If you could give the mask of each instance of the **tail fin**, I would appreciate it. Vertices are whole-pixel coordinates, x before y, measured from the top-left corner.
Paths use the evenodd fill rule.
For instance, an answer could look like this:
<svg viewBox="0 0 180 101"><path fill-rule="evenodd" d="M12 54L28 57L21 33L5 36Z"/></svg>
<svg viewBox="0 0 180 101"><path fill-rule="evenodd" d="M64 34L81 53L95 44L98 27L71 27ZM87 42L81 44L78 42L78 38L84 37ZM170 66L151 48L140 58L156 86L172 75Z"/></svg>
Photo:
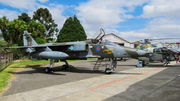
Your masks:
<svg viewBox="0 0 180 101"><path fill-rule="evenodd" d="M24 31L23 38L24 46L34 46L38 45L36 42L27 31Z"/></svg>

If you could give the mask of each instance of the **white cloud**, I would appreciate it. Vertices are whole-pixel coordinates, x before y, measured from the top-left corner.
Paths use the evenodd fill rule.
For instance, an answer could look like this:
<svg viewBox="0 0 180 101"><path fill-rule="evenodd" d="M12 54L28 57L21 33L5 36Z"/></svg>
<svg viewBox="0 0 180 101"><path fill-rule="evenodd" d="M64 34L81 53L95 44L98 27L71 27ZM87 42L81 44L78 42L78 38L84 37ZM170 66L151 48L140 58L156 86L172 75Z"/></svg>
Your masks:
<svg viewBox="0 0 180 101"><path fill-rule="evenodd" d="M178 0L157 0L151 0L148 4L143 7L143 14L139 16L142 18L149 18L153 19L146 23L146 27L143 29L138 30L128 31L121 32L116 29L112 29L108 31L110 32L111 31L116 34L123 38L130 41L133 40L138 40L150 38L180 38L180 13L177 12L180 12L180 5L179 7L180 1ZM167 41L172 41L174 42L178 40L164 40Z"/></svg>
<svg viewBox="0 0 180 101"><path fill-rule="evenodd" d="M144 6L143 9L143 13L140 17L148 18L161 16L168 17L174 17L172 18L177 17L175 18L180 17L180 13L178 13L180 10L180 5L179 7L180 1L180 0L151 0L148 5Z"/></svg>
<svg viewBox="0 0 180 101"><path fill-rule="evenodd" d="M77 13L76 14L78 18L81 22L88 36L88 37L92 37L100 28L104 28L106 33L112 33L116 34L125 39L130 41L133 40L139 40L147 38L178 37L180 30L180 12L180 6L177 4L180 4L180 0L135 0L137 1L131 0L110 0L112 1L104 0L89 0L89 1L85 3L81 3L77 8L77 6L67 5L66 6L59 4L53 4L43 5L42 3L49 1L47 0L0 0L0 3L10 6L10 7L19 9L22 11L24 10L32 17L34 11L41 7L46 8L48 8L52 15L54 20L58 24L58 28L62 27L67 17L62 14L67 10L76 8L75 9ZM139 15L138 19L142 19L145 18L149 20L150 17L151 21L147 22L146 21L145 28L143 29L127 31L121 32L118 28L122 27L119 24L129 19L135 18L130 12L134 12L136 7L138 6L142 6L145 2L146 3L148 4L143 7L143 14ZM18 17L20 14L19 12L6 9L0 9L0 17L4 16L5 15L11 20ZM129 25L131 24L127 25L125 26L131 26ZM132 26L134 26L133 23Z"/></svg>
<svg viewBox="0 0 180 101"><path fill-rule="evenodd" d="M37 5L40 5L34 0L0 0L0 4L1 3L5 5L9 5L8 6L21 9L34 10L35 10Z"/></svg>
<svg viewBox="0 0 180 101"><path fill-rule="evenodd" d="M42 3L44 3L50 0L36 0Z"/></svg>
<svg viewBox="0 0 180 101"><path fill-rule="evenodd" d="M152 34L153 35L159 37L177 37L180 33L180 20L179 18L175 19L167 18L156 18L152 20L151 20L147 25L146 31L145 29L141 31L145 31Z"/></svg>
<svg viewBox="0 0 180 101"><path fill-rule="evenodd" d="M64 6L62 5L53 5L55 6L51 5L53 6L49 7L49 9L52 15L53 19L54 19L56 24L58 24L58 28L62 28L63 25L66 19L66 17L62 15L62 13L64 10Z"/></svg>
<svg viewBox="0 0 180 101"><path fill-rule="evenodd" d="M92 31L93 32L95 33L98 29L103 28L110 28L114 26L116 26L121 22L125 21L127 19L132 18L134 17L130 14L125 14L129 12L134 12L136 6L141 5L149 0L135 0L137 1L131 0L119 0L121 1L113 0L109 0L111 1L105 0L91 0L86 3L81 3L80 6L75 8L78 11L77 15L82 22L83 25L85 29L88 36L92 36L93 35Z"/></svg>
<svg viewBox="0 0 180 101"><path fill-rule="evenodd" d="M129 41L136 40L136 41L141 40L147 38L149 38L151 35L145 32L141 31L127 31L121 32L115 29L105 29L106 34L111 33L113 33L124 39Z"/></svg>
<svg viewBox="0 0 180 101"><path fill-rule="evenodd" d="M34 0L0 0L0 4L1 3L8 6L15 8L17 8L23 11L24 10L26 10L29 16L31 17L33 16L33 12L37 10L37 9L41 7L44 8L48 8L50 12L51 13L53 18L58 25L58 28L61 28L63 25L66 18L66 17L62 15L62 13L65 9L66 8L62 5L58 4L50 4L46 6L46 5L39 4L37 1L44 2L42 3L49 1L47 0L36 0L38 1ZM0 16L2 13L2 16L6 16L11 20L15 19L16 18L17 20L18 16L22 13L17 14L19 13L17 11L13 11L6 9L1 9L0 12Z"/></svg>
<svg viewBox="0 0 180 101"><path fill-rule="evenodd" d="M18 12L9 10L7 9L0 9L0 17L6 16L9 20L17 19L18 17Z"/></svg>
<svg viewBox="0 0 180 101"><path fill-rule="evenodd" d="M146 24L146 28L139 30L127 31L121 32L115 29L108 29L107 32L112 32L129 41L136 40L148 39L153 38L180 38L180 26L179 22L180 24L180 19L161 18L156 18L150 21ZM178 40L164 40L169 42L170 41L174 42Z"/></svg>

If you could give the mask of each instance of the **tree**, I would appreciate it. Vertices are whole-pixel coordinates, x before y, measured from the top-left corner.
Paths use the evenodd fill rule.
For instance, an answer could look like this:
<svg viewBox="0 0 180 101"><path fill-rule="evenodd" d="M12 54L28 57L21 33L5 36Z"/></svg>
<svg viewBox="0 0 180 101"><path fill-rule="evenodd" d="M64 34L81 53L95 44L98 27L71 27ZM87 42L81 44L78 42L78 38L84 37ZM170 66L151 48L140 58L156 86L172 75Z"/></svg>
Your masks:
<svg viewBox="0 0 180 101"><path fill-rule="evenodd" d="M23 34L25 29L26 31L27 27L26 22L25 22L21 20L14 19L13 21L9 21L7 24L7 29L8 33L6 35L7 37L6 38L3 36L5 38L5 42L6 41L10 44L18 44L20 46L24 45L23 44Z"/></svg>
<svg viewBox="0 0 180 101"><path fill-rule="evenodd" d="M46 32L46 29L44 25L42 24L40 23L42 22L37 22L33 20L30 22L29 23L28 27L27 25L27 30L30 34L31 32L31 35L39 45L40 44L46 43L45 36L46 38L45 30Z"/></svg>
<svg viewBox="0 0 180 101"><path fill-rule="evenodd" d="M26 24L25 22L20 20L14 19L14 21L9 21L4 15L1 19L0 17L0 27L2 34L3 37L6 42L11 45L11 44L15 44L22 45L23 39L22 41L22 36L25 29L26 31Z"/></svg>
<svg viewBox="0 0 180 101"><path fill-rule="evenodd" d="M46 32L45 26L40 23L41 22L36 22L33 20L29 22L29 25L27 25L25 24L27 23L22 20L14 19L13 21L9 21L5 16L1 18L0 19L0 27L2 34L2 35L4 39L8 44L8 45L13 46L22 46L23 44L23 35L25 30L28 30L28 32L32 33L32 37L37 41L37 43L41 44L45 43L45 30ZM22 53L14 53L14 59L18 59L22 57L23 56Z"/></svg>
<svg viewBox="0 0 180 101"><path fill-rule="evenodd" d="M5 41L3 40L2 40L0 40L0 48L5 47L9 44Z"/></svg>
<svg viewBox="0 0 180 101"><path fill-rule="evenodd" d="M4 18L0 18L0 20L1 24L0 22L1 26L2 24L1 29L3 36L4 39L8 44L5 45L14 46L22 46L23 44L23 37L24 29L25 31L27 27L26 22L25 22L21 20L14 19L13 21L8 21L10 20L6 19L6 17L2 17ZM15 53L14 52L13 57L15 60L20 58L24 55L21 53Z"/></svg>
<svg viewBox="0 0 180 101"><path fill-rule="evenodd" d="M33 16L33 20L37 21L37 20L43 24L46 28L47 37L51 37L58 33L58 29L57 26L59 25L55 24L55 23L53 19L52 20L52 15L51 14L47 8L39 8L39 9L35 11Z"/></svg>
<svg viewBox="0 0 180 101"><path fill-rule="evenodd" d="M5 17L7 16L2 16L4 17L0 18L0 29L2 33L2 35L4 39L4 40L8 40L9 39L7 35L8 31L7 30L7 24L9 21L10 20Z"/></svg>
<svg viewBox="0 0 180 101"><path fill-rule="evenodd" d="M30 18L27 13L22 13L22 14L18 16L18 20L24 20L22 21L26 22L27 26L31 20L31 16Z"/></svg>
<svg viewBox="0 0 180 101"><path fill-rule="evenodd" d="M69 17L65 22L57 37L57 42L66 42L77 41L81 41L86 40L87 36L86 35L83 27L80 23L80 22L75 15L73 17Z"/></svg>

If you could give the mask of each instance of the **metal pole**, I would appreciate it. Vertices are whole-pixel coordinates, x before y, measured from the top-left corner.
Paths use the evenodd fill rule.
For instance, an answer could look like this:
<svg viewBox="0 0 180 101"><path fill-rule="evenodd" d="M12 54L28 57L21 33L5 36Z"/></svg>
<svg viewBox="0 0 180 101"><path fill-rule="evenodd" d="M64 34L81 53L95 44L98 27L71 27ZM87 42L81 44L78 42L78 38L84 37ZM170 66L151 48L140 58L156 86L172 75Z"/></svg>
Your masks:
<svg viewBox="0 0 180 101"><path fill-rule="evenodd" d="M10 58L10 54L7 54L7 61L8 59L7 63L9 66L10 62L9 60Z"/></svg>
<svg viewBox="0 0 180 101"><path fill-rule="evenodd" d="M6 62L7 58L6 52L4 52L4 67L3 68L7 67L6 66Z"/></svg>
<svg viewBox="0 0 180 101"><path fill-rule="evenodd" d="M177 52L176 55L176 64L178 61L177 56Z"/></svg>
<svg viewBox="0 0 180 101"><path fill-rule="evenodd" d="M9 62L11 65L11 54L9 54Z"/></svg>
<svg viewBox="0 0 180 101"><path fill-rule="evenodd" d="M13 53L11 56L12 61L13 63Z"/></svg>

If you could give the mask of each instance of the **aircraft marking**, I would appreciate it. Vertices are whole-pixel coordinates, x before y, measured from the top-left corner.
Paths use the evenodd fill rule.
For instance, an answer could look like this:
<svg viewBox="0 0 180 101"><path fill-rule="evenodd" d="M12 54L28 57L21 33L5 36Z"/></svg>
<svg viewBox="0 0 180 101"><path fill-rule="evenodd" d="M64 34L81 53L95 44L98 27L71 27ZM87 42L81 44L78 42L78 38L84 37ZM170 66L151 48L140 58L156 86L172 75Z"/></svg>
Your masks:
<svg viewBox="0 0 180 101"><path fill-rule="evenodd" d="M31 46L31 43L29 42L27 42L28 46Z"/></svg>
<svg viewBox="0 0 180 101"><path fill-rule="evenodd" d="M104 46L102 46L102 49L104 49Z"/></svg>
<svg viewBox="0 0 180 101"><path fill-rule="evenodd" d="M151 47L151 45L143 45L143 47Z"/></svg>
<svg viewBox="0 0 180 101"><path fill-rule="evenodd" d="M103 52L107 52L106 55L108 54L112 54L114 52L107 49L104 50L103 51Z"/></svg>
<svg viewBox="0 0 180 101"><path fill-rule="evenodd" d="M140 46L137 46L138 51L140 48Z"/></svg>
<svg viewBox="0 0 180 101"><path fill-rule="evenodd" d="M96 51L99 52L101 51L101 47L100 46L96 46Z"/></svg>
<svg viewBox="0 0 180 101"><path fill-rule="evenodd" d="M67 48L69 49L67 50L75 50L76 48L72 46Z"/></svg>
<svg viewBox="0 0 180 101"><path fill-rule="evenodd" d="M89 46L89 48L93 48L93 46Z"/></svg>

